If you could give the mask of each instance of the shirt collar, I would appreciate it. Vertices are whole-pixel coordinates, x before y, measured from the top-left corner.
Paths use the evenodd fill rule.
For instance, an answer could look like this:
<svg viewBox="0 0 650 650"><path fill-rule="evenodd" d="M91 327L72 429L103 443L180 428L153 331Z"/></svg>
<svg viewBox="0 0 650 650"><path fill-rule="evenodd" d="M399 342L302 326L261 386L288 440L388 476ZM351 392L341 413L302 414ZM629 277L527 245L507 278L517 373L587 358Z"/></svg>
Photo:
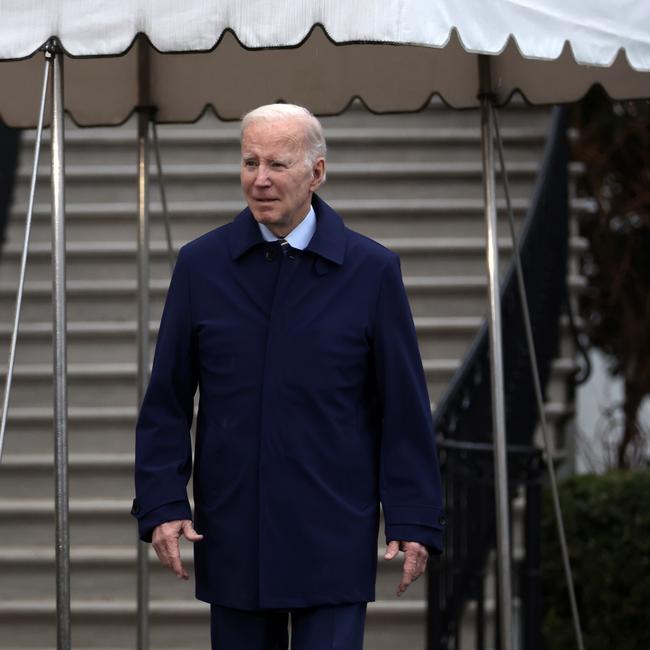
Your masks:
<svg viewBox="0 0 650 650"><path fill-rule="evenodd" d="M309 212L295 228L283 238L293 247L301 250L305 248L311 239L316 230L317 221L313 206L310 206ZM270 229L264 224L258 222L259 228L265 241L270 242L278 240L278 237L272 233Z"/></svg>
<svg viewBox="0 0 650 650"><path fill-rule="evenodd" d="M316 229L304 250L312 252L336 264L343 264L345 249L345 226L340 216L324 201L314 193L312 200L312 205L316 219ZM231 223L228 232L228 241L232 259L237 259L253 246L263 243L264 239L261 231L249 208L245 208Z"/></svg>

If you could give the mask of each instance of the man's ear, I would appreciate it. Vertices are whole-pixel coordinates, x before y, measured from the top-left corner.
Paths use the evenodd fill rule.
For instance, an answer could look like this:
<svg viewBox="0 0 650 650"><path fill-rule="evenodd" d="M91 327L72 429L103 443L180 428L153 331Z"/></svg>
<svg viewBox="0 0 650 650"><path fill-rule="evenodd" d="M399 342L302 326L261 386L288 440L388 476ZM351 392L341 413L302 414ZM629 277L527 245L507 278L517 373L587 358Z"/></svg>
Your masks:
<svg viewBox="0 0 650 650"><path fill-rule="evenodd" d="M317 190L321 186L325 180L326 174L326 162L324 158L318 158L315 162L312 168L312 179L310 183L310 189L312 192Z"/></svg>

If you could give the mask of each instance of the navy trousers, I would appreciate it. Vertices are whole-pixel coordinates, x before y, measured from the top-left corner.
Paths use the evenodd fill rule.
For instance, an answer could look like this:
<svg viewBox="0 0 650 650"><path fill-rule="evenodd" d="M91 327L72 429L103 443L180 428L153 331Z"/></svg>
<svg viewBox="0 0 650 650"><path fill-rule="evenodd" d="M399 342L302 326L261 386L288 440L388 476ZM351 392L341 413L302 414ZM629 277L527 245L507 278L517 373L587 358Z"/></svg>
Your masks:
<svg viewBox="0 0 650 650"><path fill-rule="evenodd" d="M212 650L288 650L289 646L288 622L291 617L291 650L362 650L367 602L341 605L325 606L287 610L244 611L211 604L211 634Z"/></svg>

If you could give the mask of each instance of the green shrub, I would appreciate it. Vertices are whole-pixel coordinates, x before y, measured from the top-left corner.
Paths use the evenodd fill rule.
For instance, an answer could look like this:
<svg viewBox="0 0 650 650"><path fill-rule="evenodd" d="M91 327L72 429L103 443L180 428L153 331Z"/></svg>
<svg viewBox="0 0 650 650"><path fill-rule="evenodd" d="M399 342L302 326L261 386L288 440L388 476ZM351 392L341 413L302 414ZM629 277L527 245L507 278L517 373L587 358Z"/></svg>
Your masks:
<svg viewBox="0 0 650 650"><path fill-rule="evenodd" d="M560 486L560 494L586 650L650 650L650 472L612 472L604 475L587 475L571 477ZM544 637L547 650L572 650L577 649L550 494L547 490L544 501L542 528L542 571L544 614Z"/></svg>

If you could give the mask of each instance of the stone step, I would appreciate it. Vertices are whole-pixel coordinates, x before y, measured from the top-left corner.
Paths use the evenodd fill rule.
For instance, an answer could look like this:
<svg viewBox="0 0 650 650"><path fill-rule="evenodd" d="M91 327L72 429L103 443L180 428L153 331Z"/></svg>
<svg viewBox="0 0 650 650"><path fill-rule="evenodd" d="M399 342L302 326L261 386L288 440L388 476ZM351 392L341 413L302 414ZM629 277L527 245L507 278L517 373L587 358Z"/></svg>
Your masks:
<svg viewBox="0 0 650 650"><path fill-rule="evenodd" d="M131 429L131 451L127 453L78 454L73 451L69 457L69 483L70 497L74 499L87 498L133 498L133 429ZM8 453L4 455L0 471L0 499L46 499L52 496L54 488L53 455L48 449L48 453L15 455ZM48 446L52 448L52 436L48 435Z"/></svg>
<svg viewBox="0 0 650 650"><path fill-rule="evenodd" d="M137 588L136 542L129 546L83 547L71 547L71 593L74 600L97 600L113 602L133 598ZM15 600L25 601L54 598L56 580L54 546L38 547L24 545L17 547L0 547L0 567L3 577L0 587L0 601ZM192 577L189 581L179 580L171 571L160 564L152 548L149 552L151 581L150 585L151 601L190 600L194 597L194 562L190 546L183 541L181 555L185 566ZM376 588L376 599L388 601L395 598L395 592L402 575L403 555L390 561L384 560L385 546L380 546L378 550L378 570ZM414 582L399 601L423 601L426 597L426 578L422 577Z"/></svg>
<svg viewBox="0 0 650 650"><path fill-rule="evenodd" d="M486 314L487 308L487 280L484 274L480 276L444 277L407 277L403 279L409 298L414 317L425 316L433 314L444 314L448 316L461 317ZM571 291L575 293L582 291L586 285L584 276L568 274L567 284Z"/></svg>
<svg viewBox="0 0 650 650"><path fill-rule="evenodd" d="M86 406L100 405L107 406L119 406L136 402L136 365L132 363L107 363L99 364L81 363L77 364L69 363L67 373L68 401L69 405ZM11 405L16 406L40 406L49 405L53 398L53 373L51 361L49 358L46 363L15 365L11 393ZM6 364L0 367L0 377L4 385L6 373Z"/></svg>
<svg viewBox="0 0 650 650"><path fill-rule="evenodd" d="M135 321L67 322L68 359L70 363L132 362L137 355L136 328ZM462 358L482 323L482 317L435 317L419 317L414 320L420 346L421 355L426 358L449 356ZM40 363L52 356L52 322L21 322L16 351L16 363ZM0 360L7 359L13 328L13 322L0 322ZM152 355L158 330L158 321L151 321L149 329L150 345ZM563 319L560 330L565 338L571 336L567 319Z"/></svg>
<svg viewBox="0 0 650 650"><path fill-rule="evenodd" d="M480 124L464 128L452 126L437 126L435 118L420 126L404 126L385 129L374 127L331 127L324 129L328 147L328 162L366 161L405 159L410 160L445 160L480 159ZM214 120L205 120L199 125L158 126L158 135L162 164L184 162L237 162L240 156L239 125L222 125ZM67 127L65 135L66 160L78 164L88 164L122 162L129 160L134 163L137 155L137 130L130 121L129 126L117 129L82 129ZM517 126L512 127L505 125L501 133L509 161L530 158L532 152L538 159L546 138L547 125ZM26 132L22 144L21 160L31 164L36 133L31 130ZM42 154L44 164L49 159L50 131L44 131Z"/></svg>
<svg viewBox="0 0 650 650"><path fill-rule="evenodd" d="M414 317L442 314L449 317L462 317L482 315L486 310L487 281L484 275L468 276L464 275L447 277L425 276L406 276L404 280ZM120 321L131 320L137 312L136 297L136 282L132 280L96 280L68 280L67 285L67 305L69 321L92 320ZM44 322L51 319L51 281L26 281L22 309L22 322ZM7 315L7 320L13 318L16 298L16 283L0 281L0 313ZM152 280L150 284L151 308L151 318L159 318L168 286L168 280ZM585 286L585 279L579 275L568 275L568 285L574 291L581 291Z"/></svg>
<svg viewBox="0 0 650 650"><path fill-rule="evenodd" d="M76 454L96 454L99 449L101 454L132 454L134 445L134 431L137 414L136 405L115 407L94 406L86 407L70 406L68 413L68 429L71 453ZM52 406L38 407L33 406L17 407L10 405L5 443L5 458L20 457L25 454L52 454L53 442ZM573 407L564 401L548 402L545 407L548 420L552 423L564 421L573 415ZM5 476L9 476L12 470L4 467L4 460L0 470L0 480ZM129 484L122 489L131 489ZM23 468L14 470L22 473ZM47 489L51 492L51 483ZM6 493L0 490L0 495ZM7 480L13 485L13 481Z"/></svg>
<svg viewBox="0 0 650 650"><path fill-rule="evenodd" d="M484 237L483 200L478 198L409 199L362 199L337 200L334 207L341 213L347 226L374 239L398 237ZM131 201L99 203L68 203L66 209L67 239L72 242L117 241L133 242L136 238L136 204L134 196ZM243 200L225 201L173 201L168 203L172 236L177 241L181 233L186 241L232 220L244 206ZM30 242L49 242L51 238L51 217L49 201L35 204ZM12 209L8 229L8 240L22 249L27 205L19 202ZM151 240L166 241L161 207L157 195L153 195L150 212ZM505 205L502 199L499 203L499 236L509 237ZM528 205L528 200L521 198L513 201L514 216L520 221ZM571 206L574 212L590 212L593 208L591 202L574 199Z"/></svg>
<svg viewBox="0 0 650 650"><path fill-rule="evenodd" d="M136 605L134 600L111 602L92 600L72 601L73 646L87 650L122 650L135 648ZM162 650L192 650L209 648L209 606L203 602L175 601L152 601L151 606L151 647ZM425 633L426 605L424 601L378 601L369 605L364 650L394 650L395 638L402 638L400 650L421 650ZM13 600L0 603L0 649L15 648L34 650L50 647L56 636L55 604L53 600L40 599L36 601L23 601Z"/></svg>
<svg viewBox="0 0 650 650"><path fill-rule="evenodd" d="M104 497L100 498L71 498L69 502L69 515L71 547L82 546L132 546L137 536L137 522L130 512L132 501L132 494L127 498ZM0 496L0 522L3 532L0 542L0 548L22 547L27 539L30 546L42 546L47 547L53 544L54 500L52 496L45 498L29 498L13 499ZM379 534L383 535L383 516L380 520ZM14 526L7 526L8 521L16 522Z"/></svg>
<svg viewBox="0 0 650 650"><path fill-rule="evenodd" d="M115 408L113 420L109 420L106 407L87 409L90 413L84 419L77 413L78 409L72 408L69 414L69 470L70 492L72 498L131 498L133 494L133 458L135 422L137 414L136 408ZM0 498L17 500L24 499L48 499L53 493L54 486L53 469L53 426L51 410L42 409L42 413L27 413L27 407L22 409L10 409L6 437L6 449L0 467ZM563 402L546 402L545 414L551 427L572 415L573 407ZM100 444L110 436L110 444ZM91 420L93 413L97 413L95 419Z"/></svg>
<svg viewBox="0 0 650 650"><path fill-rule="evenodd" d="M345 198L398 198L406 196L414 198L479 198L483 196L482 184L483 170L480 162L437 163L433 162L369 162L365 163L333 163L328 166L328 180L321 193L325 200L332 203ZM165 171L165 187L169 198L176 200L241 200L241 190L239 186L239 164L195 164L168 165ZM136 165L71 165L66 165L66 200L73 202L92 200L98 202L135 200L137 182ZM508 164L511 195L518 198L528 198L538 167L538 162L525 161ZM21 167L18 171L15 189L15 200L23 203L27 200L31 170ZM38 196L41 201L49 196L49 169L41 166L38 176ZM571 163L570 172L574 177L581 173L582 167L577 163ZM152 196L156 196L157 188L152 174ZM496 193L500 195L499 182Z"/></svg>
<svg viewBox="0 0 650 650"><path fill-rule="evenodd" d="M135 322L119 322L69 323L67 328L68 338L68 363L132 362L136 357L137 351ZM481 319L477 317L469 317L464 319L443 318L417 319L416 323L422 355L432 357L448 354L459 357L463 355L481 323ZM17 342L16 355L16 363L21 364L40 363L52 357L52 323L32 323L28 322L21 325ZM13 323L2 323L0 327L0 359L7 358ZM153 353L158 327L157 322L152 322L149 330L151 355Z"/></svg>
<svg viewBox="0 0 650 650"><path fill-rule="evenodd" d="M379 243L400 255L402 274L414 276L449 276L478 275L486 269L485 238L450 237L426 238L403 237L387 239L378 239ZM135 279L137 275L137 246L135 242L106 241L88 242L68 241L66 247L66 275L71 280L100 280L109 277L115 280ZM30 280L41 280L52 279L51 243L47 242L36 242L30 246L25 277ZM170 275L170 255L166 242L157 240L150 243L150 276L155 279L168 279ZM4 246L3 254L3 281L18 280L23 244L11 243ZM498 242L500 254L500 268L503 274L508 267L512 253L512 242L510 238L500 238ZM571 238L569 244L571 252L578 253L587 249L587 240L576 236ZM174 257L181 242L174 242L172 247Z"/></svg>
<svg viewBox="0 0 650 650"><path fill-rule="evenodd" d="M132 543L136 533L136 521L130 514L131 499L102 499L79 499L70 501L70 525L72 545L106 545L107 541L114 545L127 545ZM13 500L0 497L0 522L3 532L2 546L20 546L27 540L33 545L47 546L53 542L54 510L53 499L29 499Z"/></svg>
<svg viewBox="0 0 650 650"><path fill-rule="evenodd" d="M132 321L114 322L70 322L67 327L68 359L70 363L126 362L133 361L137 355L136 332L136 323ZM462 356L482 323L480 317L455 318L417 318L415 322L422 354L431 358L444 355ZM38 363L52 356L52 323L25 322L21 324L17 342L16 363ZM0 323L0 359L6 359L14 323ZM153 353L158 327L158 321L152 321L149 330L151 353Z"/></svg>
<svg viewBox="0 0 650 650"><path fill-rule="evenodd" d="M345 199L337 200L335 206L349 227L373 238L408 236L413 237L480 237L484 235L484 208L482 198L460 198ZM136 202L134 197L128 202L66 202L66 221L69 241L134 241L137 216ZM231 201L175 201L168 198L168 207L172 233L182 232L186 241L232 220L244 206L243 199ZM49 201L35 203L30 242L51 241L51 213ZM14 203L11 208L8 229L8 241L23 244L27 205L25 203ZM158 195L153 194L150 205L151 239L166 240L161 206ZM573 214L592 214L597 207L591 199L573 197L570 204ZM497 204L499 220L498 229L500 237L509 236L505 201L500 198ZM514 198L512 204L517 222L522 218L528 206L528 198Z"/></svg>
<svg viewBox="0 0 650 650"><path fill-rule="evenodd" d="M134 403L136 399L137 366L135 362L111 363L87 363L68 363L67 371L68 383L68 404L76 406L122 406ZM11 405L16 407L41 406L51 403L53 392L53 372L51 362L35 364L18 364L14 366L11 394ZM461 358L436 358L422 360L430 398L435 401L445 389L453 374L461 366ZM553 364L556 377L564 379L566 375L576 370L576 364L567 359L558 359ZM4 382L6 373L6 365L0 365L0 381Z"/></svg>
<svg viewBox="0 0 650 650"><path fill-rule="evenodd" d="M113 454L132 454L134 447L134 433L137 416L137 408L133 399L133 406L108 407L95 405L90 407L68 406L68 433L71 453L92 453ZM19 407L10 405L5 440L5 454L9 456L16 454L52 453L54 427L52 413L53 396L46 405ZM0 477L4 471L3 465L0 465Z"/></svg>

